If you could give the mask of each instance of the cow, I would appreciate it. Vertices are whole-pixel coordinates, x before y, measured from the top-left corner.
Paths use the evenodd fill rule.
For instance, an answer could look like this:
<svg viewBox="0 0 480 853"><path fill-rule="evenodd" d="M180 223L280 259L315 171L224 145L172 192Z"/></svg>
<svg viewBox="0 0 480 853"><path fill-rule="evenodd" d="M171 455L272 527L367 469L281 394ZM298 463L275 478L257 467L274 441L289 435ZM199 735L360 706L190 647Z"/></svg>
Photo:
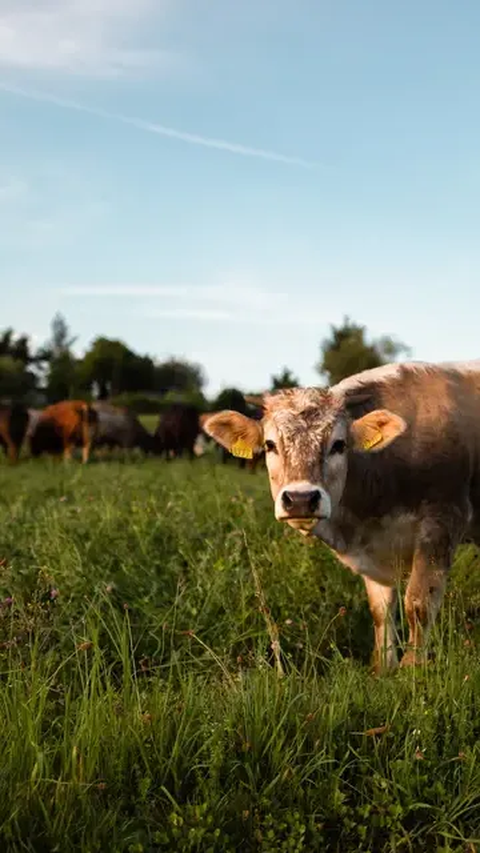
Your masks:
<svg viewBox="0 0 480 853"><path fill-rule="evenodd" d="M96 411L86 402L79 400L68 400L51 405L42 410L36 418L36 422L31 431L30 440L30 450L33 457L38 457L43 453L62 454L65 461L70 460L75 446L82 446L82 463L88 461L98 425L98 416Z"/></svg>
<svg viewBox="0 0 480 853"><path fill-rule="evenodd" d="M249 455L264 448L276 518L307 536L319 537L350 570L363 576L374 626L373 666L376 673L399 665L395 640L396 585L402 564L410 567L404 601L409 630L408 643L401 661L401 667L426 662L428 637L443 600L448 575L457 546L468 541L480 546L480 360L455 363L406 362L379 367L351 376L329 388L295 388L265 396L261 423L230 410L214 414L203 428L232 453Z"/></svg>
<svg viewBox="0 0 480 853"><path fill-rule="evenodd" d="M247 458L240 456L237 460L241 469L247 467L253 474L256 470L260 461L264 457L263 448L260 453L254 452L251 458ZM208 412L200 415L199 421L200 427L203 433L209 440L213 437L205 430L204 425L212 418L214 414L219 414L214 412ZM221 452L221 460L223 464L227 464L230 455L226 448L222 444L218 443L219 448ZM258 415L252 412L251 417L256 417L258 420Z"/></svg>
<svg viewBox="0 0 480 853"><path fill-rule="evenodd" d="M195 447L200 431L199 410L195 405L182 402L176 402L169 405L161 415L154 436L156 451L160 456L165 454L167 460L172 456L181 457L185 450L192 461L196 456Z"/></svg>
<svg viewBox="0 0 480 853"><path fill-rule="evenodd" d="M0 404L0 445L4 450L10 463L15 463L18 461L21 448L27 432L29 417L27 408L22 403L15 403L10 405L4 404Z"/></svg>
<svg viewBox="0 0 480 853"><path fill-rule="evenodd" d="M117 447L124 449L132 449L137 448L146 453L155 453L155 439L143 426L136 415L126 408L115 406L105 401L98 401L93 403L91 407L98 414L98 425L94 442L94 447L107 447L111 449Z"/></svg>

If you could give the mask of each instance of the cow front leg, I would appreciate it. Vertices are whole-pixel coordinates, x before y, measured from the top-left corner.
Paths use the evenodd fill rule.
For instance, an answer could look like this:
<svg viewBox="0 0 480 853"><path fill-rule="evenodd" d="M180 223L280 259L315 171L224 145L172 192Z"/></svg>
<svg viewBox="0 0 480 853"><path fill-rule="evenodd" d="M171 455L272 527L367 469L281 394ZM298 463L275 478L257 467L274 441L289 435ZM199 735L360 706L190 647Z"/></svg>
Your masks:
<svg viewBox="0 0 480 853"><path fill-rule="evenodd" d="M73 446L70 442L65 442L64 445L63 458L65 462L69 462L72 460Z"/></svg>
<svg viewBox="0 0 480 853"><path fill-rule="evenodd" d="M424 664L427 659L427 645L430 632L442 604L448 577L456 545L460 537L458 531L454 531L452 523L455 512L451 512L450 518L443 523L439 520L426 519L421 525L413 559L412 569L405 595L405 608L409 630L407 649L401 661L401 667Z"/></svg>
<svg viewBox="0 0 480 853"><path fill-rule="evenodd" d="M395 618L397 603L397 591L395 587L383 585L364 575L363 577L366 588L370 610L374 625L374 649L372 657L372 667L376 673L396 668L398 664L398 659L396 645Z"/></svg>

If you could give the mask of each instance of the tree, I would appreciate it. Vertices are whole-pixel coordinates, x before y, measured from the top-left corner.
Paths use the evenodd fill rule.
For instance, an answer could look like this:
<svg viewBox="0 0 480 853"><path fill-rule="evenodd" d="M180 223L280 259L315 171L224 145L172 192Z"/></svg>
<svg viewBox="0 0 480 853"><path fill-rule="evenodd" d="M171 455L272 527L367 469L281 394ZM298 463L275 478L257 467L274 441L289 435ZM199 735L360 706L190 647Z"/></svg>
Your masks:
<svg viewBox="0 0 480 853"><path fill-rule="evenodd" d="M401 353L410 354L410 349L404 344L395 340L388 335L370 343L366 339L366 328L351 322L346 316L340 327L331 326L330 337L324 340L321 345L321 358L316 368L321 375L325 376L329 385L335 384L348 376L364 370L374 368L395 360Z"/></svg>
<svg viewBox="0 0 480 853"><path fill-rule="evenodd" d="M280 374L271 378L271 390L274 391L289 388L297 387L301 384L299 381L286 366L285 366Z"/></svg>
<svg viewBox="0 0 480 853"><path fill-rule="evenodd" d="M80 373L82 384L89 389L95 389L96 395L101 399L127 392L151 391L153 387L155 367L152 359L148 356L139 356L131 350L120 340L98 337L94 341L88 352L86 353L80 366Z"/></svg>
<svg viewBox="0 0 480 853"><path fill-rule="evenodd" d="M35 389L36 379L33 373L25 368L24 363L18 359L14 359L11 355L0 355L0 398L17 399L24 398L27 394Z"/></svg>
<svg viewBox="0 0 480 853"><path fill-rule="evenodd" d="M167 360L156 365L154 369L154 386L153 390L161 394L165 394L171 391L192 394L200 394L205 384L205 377L203 369L200 365L172 357Z"/></svg>
<svg viewBox="0 0 480 853"><path fill-rule="evenodd" d="M247 410L247 405L243 393L239 390L235 388L224 388L213 402L212 407L212 411L220 411L226 409L246 414Z"/></svg>
<svg viewBox="0 0 480 853"><path fill-rule="evenodd" d="M40 351L40 357L48 363L46 378L46 391L48 400L52 403L71 398L76 395L78 384L78 364L77 360L72 352L72 348L77 338L72 336L68 324L63 316L58 311L51 321L51 337Z"/></svg>
<svg viewBox="0 0 480 853"><path fill-rule="evenodd" d="M25 399L26 395L35 390L37 379L33 371L29 369L38 359L31 353L29 335L15 335L13 328L8 328L0 333L0 396L6 398L20 398Z"/></svg>

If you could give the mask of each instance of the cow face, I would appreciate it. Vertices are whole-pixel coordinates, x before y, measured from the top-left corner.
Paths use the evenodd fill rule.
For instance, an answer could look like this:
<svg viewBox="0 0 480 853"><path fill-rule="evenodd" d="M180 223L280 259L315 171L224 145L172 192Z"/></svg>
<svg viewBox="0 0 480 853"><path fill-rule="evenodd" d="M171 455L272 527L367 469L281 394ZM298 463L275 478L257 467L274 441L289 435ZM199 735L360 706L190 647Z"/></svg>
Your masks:
<svg viewBox="0 0 480 853"><path fill-rule="evenodd" d="M284 390L264 397L264 418L259 422L231 410L212 415L204 424L205 431L232 453L246 456L265 451L271 491L274 502L276 518L304 532L309 532L322 520L327 520L335 513L342 496L347 476L349 452L380 452L406 430L406 423L402 418L386 410L376 410L353 421L344 403L327 390L309 388Z"/></svg>

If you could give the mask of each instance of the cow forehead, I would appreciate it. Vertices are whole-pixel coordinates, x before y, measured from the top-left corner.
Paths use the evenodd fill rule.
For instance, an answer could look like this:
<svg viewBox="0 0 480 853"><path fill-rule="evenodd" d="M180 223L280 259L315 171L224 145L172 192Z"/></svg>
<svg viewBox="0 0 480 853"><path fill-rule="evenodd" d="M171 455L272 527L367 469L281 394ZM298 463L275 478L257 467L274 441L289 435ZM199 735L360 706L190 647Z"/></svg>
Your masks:
<svg viewBox="0 0 480 853"><path fill-rule="evenodd" d="M342 411L342 407L338 400L327 390L311 388L303 389L288 389L266 397L264 404L264 424L267 431L269 424L273 426L287 443L287 449L290 444L305 443L305 439L315 444L323 441L330 432Z"/></svg>

